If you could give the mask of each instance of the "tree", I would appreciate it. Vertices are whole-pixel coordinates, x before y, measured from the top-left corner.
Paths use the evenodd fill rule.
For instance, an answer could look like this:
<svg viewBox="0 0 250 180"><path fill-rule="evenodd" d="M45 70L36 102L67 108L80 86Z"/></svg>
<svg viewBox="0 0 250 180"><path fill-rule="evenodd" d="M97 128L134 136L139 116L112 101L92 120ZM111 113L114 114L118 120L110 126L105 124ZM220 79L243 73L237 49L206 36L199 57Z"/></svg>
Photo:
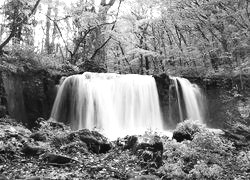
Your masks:
<svg viewBox="0 0 250 180"><path fill-rule="evenodd" d="M16 38L18 44L20 42L21 38L23 25L28 23L29 18L34 14L40 2L40 0L37 0L33 6L30 5L32 4L28 1L24 0L10 0L5 4L5 8L8 10L4 11L7 13L5 15L9 22L8 26L9 26L10 31L8 36L0 45L0 55L2 55L4 51L4 49L3 48L9 43L12 38Z"/></svg>

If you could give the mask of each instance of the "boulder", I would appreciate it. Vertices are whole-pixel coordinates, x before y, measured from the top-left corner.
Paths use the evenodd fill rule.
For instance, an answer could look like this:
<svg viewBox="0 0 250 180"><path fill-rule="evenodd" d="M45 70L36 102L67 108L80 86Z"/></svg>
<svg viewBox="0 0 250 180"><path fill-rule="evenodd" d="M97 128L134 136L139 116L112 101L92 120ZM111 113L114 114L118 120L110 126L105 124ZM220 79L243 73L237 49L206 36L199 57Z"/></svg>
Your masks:
<svg viewBox="0 0 250 180"><path fill-rule="evenodd" d="M46 150L45 148L37 145L35 145L31 143L25 142L27 143L24 143L22 150L22 152L26 155L30 156L39 155L45 152Z"/></svg>
<svg viewBox="0 0 250 180"><path fill-rule="evenodd" d="M174 131L173 134L173 140L174 138L177 142L181 142L185 140L192 140L193 139L192 135L184 131Z"/></svg>
<svg viewBox="0 0 250 180"><path fill-rule="evenodd" d="M43 160L48 162L49 163L57 165L71 163L69 162L77 161L67 156L55 154L53 153L46 153L42 155L42 158Z"/></svg>
<svg viewBox="0 0 250 180"><path fill-rule="evenodd" d="M138 156L141 161L141 165L144 166L148 166L152 168L157 168L161 166L162 164L163 144L161 141L159 136L152 135L146 136L142 135L144 136L128 136L123 139L119 139L118 143L121 147L122 143L124 145L122 146L124 150L128 149Z"/></svg>
<svg viewBox="0 0 250 180"><path fill-rule="evenodd" d="M123 148L126 149L133 149L136 145L138 141L138 137L134 136L128 136L123 139L125 140L124 143L125 143Z"/></svg>
<svg viewBox="0 0 250 180"><path fill-rule="evenodd" d="M70 134L69 133L68 139L71 140L69 139L73 140L74 138L78 138L87 145L89 151L90 151L97 154L101 153L105 153L109 151L112 147L112 146L110 142L108 142L107 138L102 135L96 131L91 131L87 129L81 129L83 130L76 131Z"/></svg>
<svg viewBox="0 0 250 180"><path fill-rule="evenodd" d="M135 148L135 152L139 157L142 161L142 165L144 166L144 165L149 167L152 168L159 168L162 164L163 145L163 144L161 141L159 136L152 136L147 139L143 138L141 141L139 138L139 142L141 142L137 144Z"/></svg>
<svg viewBox="0 0 250 180"><path fill-rule="evenodd" d="M36 141L41 141L45 142L47 139L47 135L45 133L41 132L35 132L31 134L30 137L31 138L35 140Z"/></svg>

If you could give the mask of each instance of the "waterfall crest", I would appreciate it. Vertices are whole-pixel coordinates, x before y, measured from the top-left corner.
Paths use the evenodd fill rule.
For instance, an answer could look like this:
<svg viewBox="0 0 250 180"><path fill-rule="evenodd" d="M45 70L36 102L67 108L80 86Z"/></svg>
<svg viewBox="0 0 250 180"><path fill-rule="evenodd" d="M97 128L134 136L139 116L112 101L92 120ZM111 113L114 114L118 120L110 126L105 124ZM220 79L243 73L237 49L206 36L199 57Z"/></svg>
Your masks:
<svg viewBox="0 0 250 180"><path fill-rule="evenodd" d="M155 79L151 76L131 74L125 75L120 75L112 73L91 73L87 72L81 75L74 75L66 78L59 88L54 104L51 115L51 117L57 121L67 123L74 129L80 129L85 128L92 129L96 128L102 130L108 134L108 136L115 137L132 134L138 134L143 133L147 130L163 130L163 122L160 110L158 94L156 86Z"/></svg>

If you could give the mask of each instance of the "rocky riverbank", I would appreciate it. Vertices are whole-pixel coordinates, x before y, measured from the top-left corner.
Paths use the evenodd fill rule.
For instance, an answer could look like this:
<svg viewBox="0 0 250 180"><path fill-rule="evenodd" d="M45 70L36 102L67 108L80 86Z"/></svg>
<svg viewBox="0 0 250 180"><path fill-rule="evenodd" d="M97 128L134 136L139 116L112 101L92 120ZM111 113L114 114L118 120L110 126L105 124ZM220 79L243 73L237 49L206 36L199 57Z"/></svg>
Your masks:
<svg viewBox="0 0 250 180"><path fill-rule="evenodd" d="M71 131L68 126L60 123L45 120L41 118L36 121L36 125L31 131L15 121L15 120L3 118L0 122L0 179L24 179L28 180L51 179L236 179L250 179L250 132L249 127L239 124L235 124L223 132L211 131L202 125L191 121L186 121L178 125L173 135L173 140L165 136L160 136L153 132L147 132L143 135L139 136L128 136L112 142L96 131L83 130L75 131Z"/></svg>

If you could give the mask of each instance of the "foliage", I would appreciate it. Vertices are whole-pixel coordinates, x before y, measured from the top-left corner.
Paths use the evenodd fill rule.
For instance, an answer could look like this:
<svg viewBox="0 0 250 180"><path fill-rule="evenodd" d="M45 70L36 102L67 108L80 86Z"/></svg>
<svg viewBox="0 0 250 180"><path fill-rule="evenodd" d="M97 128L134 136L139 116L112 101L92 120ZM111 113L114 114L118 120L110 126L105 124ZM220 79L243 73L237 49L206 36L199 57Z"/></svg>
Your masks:
<svg viewBox="0 0 250 180"><path fill-rule="evenodd" d="M219 165L215 164L209 166L203 161L198 161L198 162L190 172L189 176L187 176L191 179L221 179L222 177L223 170Z"/></svg>
<svg viewBox="0 0 250 180"><path fill-rule="evenodd" d="M109 72L128 73L153 74L164 72L172 74L182 74L192 76L209 76L213 74L223 74L227 75L248 73L250 49L249 26L249 10L250 6L248 0L237 1L231 0L210 0L206 1L200 0L196 1L192 0L140 1L131 0L125 1L119 0L101 1L98 5L91 0L73 2L70 6L59 0L52 0L42 1L33 18L30 14L35 2L24 0L5 0L2 10L3 20L3 29L0 34L1 39L7 35L3 30L14 32L12 40L8 42L8 47L15 47L15 44L22 44L23 49L29 49L28 45L36 45L36 53L50 54L61 59L69 60L72 64L81 64L88 60L104 65ZM33 33L40 34L38 39ZM41 29L45 31L41 35ZM16 14L20 15L15 18Z"/></svg>
<svg viewBox="0 0 250 180"><path fill-rule="evenodd" d="M194 137L195 134L200 132L205 131L205 127L203 123L202 125L199 121L190 120L186 120L178 124L175 130L175 131L184 132L182 133L187 134L191 136L192 137Z"/></svg>
<svg viewBox="0 0 250 180"><path fill-rule="evenodd" d="M76 66L71 64L66 61L65 61L59 57L55 57L54 55L43 53L37 53L36 49L34 46L28 45L21 45L15 44L13 48L9 50L10 54L8 56L2 57L1 66L8 70L12 71L13 72L20 72L18 71L24 72L27 70L37 70L41 69L48 70L54 70L62 71L70 72L68 71L78 72L79 70L80 69Z"/></svg>
<svg viewBox="0 0 250 180"><path fill-rule="evenodd" d="M239 153L237 157L236 156L238 166L242 168L243 171L249 169L250 165L250 151L246 152L242 151L240 152Z"/></svg>
<svg viewBox="0 0 250 180"><path fill-rule="evenodd" d="M221 154L226 154L231 151L234 150L233 143L231 142L225 141L227 140L222 140L218 135L212 132L208 131L202 131L204 132L200 132L194 135L194 137L192 141L194 146L196 146L196 148L213 152L217 152Z"/></svg>

